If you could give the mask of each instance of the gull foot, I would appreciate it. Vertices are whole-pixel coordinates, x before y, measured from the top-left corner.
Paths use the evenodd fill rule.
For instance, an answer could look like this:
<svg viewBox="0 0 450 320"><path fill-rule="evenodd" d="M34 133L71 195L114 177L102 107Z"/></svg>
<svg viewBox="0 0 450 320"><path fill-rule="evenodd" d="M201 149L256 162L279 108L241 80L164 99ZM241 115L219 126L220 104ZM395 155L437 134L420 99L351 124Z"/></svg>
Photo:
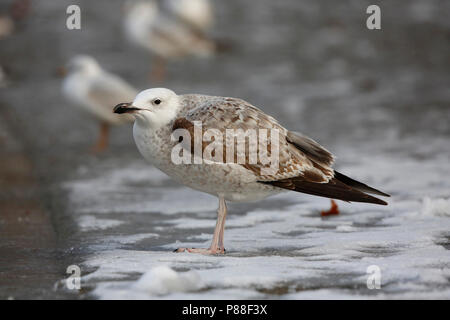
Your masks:
<svg viewBox="0 0 450 320"><path fill-rule="evenodd" d="M338 215L339 213L339 211L337 203L333 200L331 200L331 208L329 210L321 212L321 216Z"/></svg>
<svg viewBox="0 0 450 320"><path fill-rule="evenodd" d="M215 249L207 248L179 248L172 251L178 253L182 252L197 253L210 255L221 254L225 254L225 248L219 248Z"/></svg>

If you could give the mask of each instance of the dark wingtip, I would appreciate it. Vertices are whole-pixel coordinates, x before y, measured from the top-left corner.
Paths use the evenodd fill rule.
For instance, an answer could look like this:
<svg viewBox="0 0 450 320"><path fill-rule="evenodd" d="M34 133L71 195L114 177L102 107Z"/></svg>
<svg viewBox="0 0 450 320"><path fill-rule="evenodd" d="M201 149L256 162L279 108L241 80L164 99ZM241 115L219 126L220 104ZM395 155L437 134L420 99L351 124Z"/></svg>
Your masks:
<svg viewBox="0 0 450 320"><path fill-rule="evenodd" d="M358 199L353 199L348 201L351 202L360 202L373 204L380 205L387 205L389 204L385 201L373 196L369 195L370 194L361 193L360 198ZM338 197L337 199L339 199Z"/></svg>
<svg viewBox="0 0 450 320"><path fill-rule="evenodd" d="M334 178L327 183L318 183L309 181L305 181L302 177L296 177L273 181L260 181L261 183L268 184L281 188L294 191L308 194L351 202L357 202L370 203L380 205L388 205L388 203L380 199L365 193L360 190L353 188L345 183Z"/></svg>
<svg viewBox="0 0 450 320"><path fill-rule="evenodd" d="M369 202L370 203L382 205L388 205L388 203L380 199L373 197L372 198L374 199L370 199L373 201Z"/></svg>
<svg viewBox="0 0 450 320"><path fill-rule="evenodd" d="M381 191L371 187L365 184L355 180L335 170L334 173L335 173L334 177L338 180L349 186L353 188L367 193L379 195L379 196L390 197L390 195Z"/></svg>

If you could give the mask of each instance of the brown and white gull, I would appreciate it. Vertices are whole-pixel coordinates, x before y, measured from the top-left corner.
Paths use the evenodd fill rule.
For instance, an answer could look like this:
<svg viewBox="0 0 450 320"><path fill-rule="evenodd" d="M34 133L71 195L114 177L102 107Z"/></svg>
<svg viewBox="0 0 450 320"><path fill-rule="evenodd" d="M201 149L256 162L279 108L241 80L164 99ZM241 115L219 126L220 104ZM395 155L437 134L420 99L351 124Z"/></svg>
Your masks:
<svg viewBox="0 0 450 320"><path fill-rule="evenodd" d="M217 196L219 200L218 217L211 246L206 249L180 248L176 252L188 251L209 254L224 253L224 229L227 210L226 201L255 201L283 191L290 190L313 195L352 202L363 202L383 205L387 203L368 194L390 196L333 170L334 157L330 152L313 140L300 133L287 130L275 119L242 99L194 94L178 95L169 89L155 88L140 92L132 102L118 104L113 111L119 114L131 114L136 118L133 130L134 140L141 154L151 163L177 181L192 188ZM242 148L235 144L243 133L250 135L241 140L249 142ZM256 132L255 136L261 139L257 143L260 150L250 141L251 132ZM268 159L275 155L272 162L260 156L261 149ZM260 144L264 136L268 142L264 144ZM213 149L210 145L218 142ZM182 162L177 156L183 155ZM276 138L268 141L268 136ZM204 157L197 162L196 157ZM218 146L226 146L222 150Z"/></svg>

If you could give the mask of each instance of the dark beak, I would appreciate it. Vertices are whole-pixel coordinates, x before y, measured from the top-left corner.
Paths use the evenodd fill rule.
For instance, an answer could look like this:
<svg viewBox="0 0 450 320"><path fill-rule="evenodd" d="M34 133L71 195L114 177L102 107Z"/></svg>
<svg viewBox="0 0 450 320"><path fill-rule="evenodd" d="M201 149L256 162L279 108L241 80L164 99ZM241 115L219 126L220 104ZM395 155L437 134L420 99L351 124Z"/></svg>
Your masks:
<svg viewBox="0 0 450 320"><path fill-rule="evenodd" d="M140 110L142 109L134 107L130 104L132 103L120 103L114 107L113 112L119 114L128 113L132 113L135 111Z"/></svg>

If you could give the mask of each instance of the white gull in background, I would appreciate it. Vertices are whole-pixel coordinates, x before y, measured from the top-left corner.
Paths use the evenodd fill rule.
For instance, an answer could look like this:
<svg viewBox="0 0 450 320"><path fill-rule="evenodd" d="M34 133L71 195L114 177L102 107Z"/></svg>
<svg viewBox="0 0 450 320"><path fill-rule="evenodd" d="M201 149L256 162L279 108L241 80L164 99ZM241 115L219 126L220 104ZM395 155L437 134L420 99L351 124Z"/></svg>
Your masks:
<svg viewBox="0 0 450 320"><path fill-rule="evenodd" d="M178 248L178 252L186 251L210 254L224 253L224 229L227 210L225 201L255 201L283 191L288 190L347 201L364 202L384 205L387 203L366 193L389 196L333 170L334 156L315 141L297 132L290 131L281 126L275 119L243 100L235 98L207 96L195 94L179 95L168 89L156 88L143 91L137 95L132 103L121 103L114 108L114 112L120 114L133 114L136 119L133 130L135 142L142 155L151 163L177 181L195 189L217 196L219 200L218 217L211 246L207 249ZM274 173L264 173L262 162L254 164L247 162L243 164L216 161L200 164L177 164L172 161L172 149L180 143L170 137L175 129L185 129L192 133L195 121L201 122L203 129L214 129L225 133L226 129L258 130L263 129L272 130L276 129L279 134L279 163ZM233 160L237 158L237 148L234 148Z"/></svg>
<svg viewBox="0 0 450 320"><path fill-rule="evenodd" d="M121 78L102 69L95 59L86 55L79 55L71 59L68 65L68 74L63 82L62 90L65 97L75 105L86 111L97 119L100 124L100 132L98 140L93 149L95 151L102 151L107 146L109 130L110 125L117 125L133 121L133 116L121 117L112 113L112 107L119 101L124 101L133 99L137 93L135 89Z"/></svg>
<svg viewBox="0 0 450 320"><path fill-rule="evenodd" d="M127 37L135 44L146 49L156 56L156 60L152 72L152 77L158 80L162 80L165 73L165 61L168 59L175 59L190 55L202 57L207 57L213 55L217 48L215 42L208 38L206 34L211 27L213 20L213 16L211 4L209 0L175 0L159 1L149 0L147 1L139 0L126 3L125 12L124 27Z"/></svg>

